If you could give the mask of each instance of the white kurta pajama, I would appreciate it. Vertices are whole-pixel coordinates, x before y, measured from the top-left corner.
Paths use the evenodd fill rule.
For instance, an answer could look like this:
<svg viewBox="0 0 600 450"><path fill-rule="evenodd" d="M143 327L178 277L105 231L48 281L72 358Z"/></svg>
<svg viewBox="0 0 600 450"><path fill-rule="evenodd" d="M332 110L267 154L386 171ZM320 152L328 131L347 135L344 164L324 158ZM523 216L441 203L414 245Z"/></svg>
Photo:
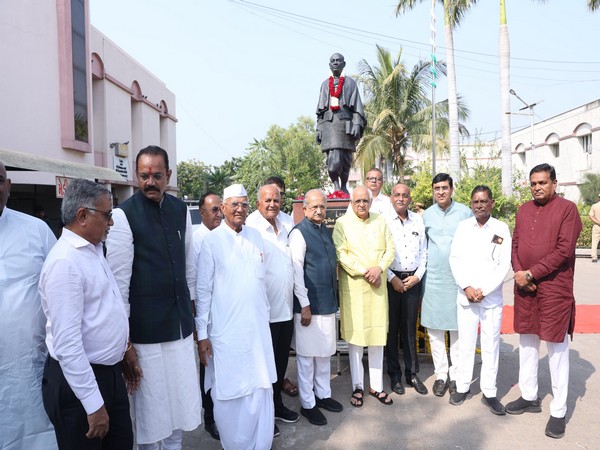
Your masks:
<svg viewBox="0 0 600 450"><path fill-rule="evenodd" d="M46 319L43 313L38 288L39 275L45 259L56 240L47 224L33 217L4 207L0 220L0 427L0 447L4 450L51 450L57 448L54 430L46 414L42 401L41 381L47 353L45 341L45 327Z"/></svg>
<svg viewBox="0 0 600 450"><path fill-rule="evenodd" d="M276 374L269 325L269 305L266 292L263 241L257 230L244 226L240 233L236 233L224 222L205 237L198 262L196 309L196 324L199 340L210 339L213 356L206 370L205 390L212 388L215 418L221 437L221 443L225 449L269 449L272 443L274 422L274 409L272 397L272 384L276 379Z"/></svg>
<svg viewBox="0 0 600 450"><path fill-rule="evenodd" d="M336 351L336 322L335 313L320 315L311 315L311 323L307 326L301 325L301 314L297 313L294 316L294 336L292 344L296 351L297 358L298 380L301 406L305 409L312 409L316 403L315 395L321 399L331 397L330 376L330 358ZM289 245L291 250L294 273L294 293L302 308L310 305L304 280L304 265L306 250L306 242L300 230L294 229L289 235Z"/></svg>
<svg viewBox="0 0 600 450"><path fill-rule="evenodd" d="M134 343L143 376L138 389L132 396L132 406L134 414L135 439L137 444L152 444L168 438L173 434L180 435L180 430L189 431L196 429L201 422L201 404L199 383L197 375L198 369L195 357L196 349L192 334L186 338L168 342L145 344ZM124 211L115 207L113 211L114 224L110 229L107 248L107 259L113 272L128 312L129 285L132 273L133 257L133 235ZM195 290L196 279L191 220L188 212L185 236L186 260L186 278L192 297Z"/></svg>
<svg viewBox="0 0 600 450"><path fill-rule="evenodd" d="M480 378L480 386L483 394L489 398L496 397L496 381L498 368L500 331L503 305L502 286L511 264L511 236L507 225L492 217L481 227L473 217L460 222L454 235L449 259L452 272L458 286L457 295L457 315L459 339L456 377L457 393L468 393L473 374L474 358L479 326L480 330L482 364ZM481 289L484 297L481 303L470 303L463 290L470 286L476 289Z"/></svg>

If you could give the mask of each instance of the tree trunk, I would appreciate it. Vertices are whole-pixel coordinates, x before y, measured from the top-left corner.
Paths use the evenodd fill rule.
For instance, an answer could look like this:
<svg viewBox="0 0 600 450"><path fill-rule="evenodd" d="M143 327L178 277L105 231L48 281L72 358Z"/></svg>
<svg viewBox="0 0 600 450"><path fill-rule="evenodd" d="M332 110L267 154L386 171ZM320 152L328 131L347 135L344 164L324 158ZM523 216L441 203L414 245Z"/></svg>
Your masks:
<svg viewBox="0 0 600 450"><path fill-rule="evenodd" d="M446 57L447 61L448 102L450 149L450 174L454 182L459 182L461 177L460 166L460 155L459 142L458 119L457 92L456 75L454 57L453 31L448 18L448 0L444 0L445 28Z"/></svg>

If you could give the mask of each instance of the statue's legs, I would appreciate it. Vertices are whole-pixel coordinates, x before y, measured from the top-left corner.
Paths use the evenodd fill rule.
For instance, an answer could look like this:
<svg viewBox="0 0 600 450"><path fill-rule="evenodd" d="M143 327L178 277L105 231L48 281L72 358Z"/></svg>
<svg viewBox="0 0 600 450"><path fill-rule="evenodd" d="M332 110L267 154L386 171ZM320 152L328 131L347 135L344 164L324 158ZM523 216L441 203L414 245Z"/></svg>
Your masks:
<svg viewBox="0 0 600 450"><path fill-rule="evenodd" d="M343 149L332 149L327 151L327 167L330 178L334 185L334 190L341 190L346 193L348 193L347 186L352 159L352 151Z"/></svg>

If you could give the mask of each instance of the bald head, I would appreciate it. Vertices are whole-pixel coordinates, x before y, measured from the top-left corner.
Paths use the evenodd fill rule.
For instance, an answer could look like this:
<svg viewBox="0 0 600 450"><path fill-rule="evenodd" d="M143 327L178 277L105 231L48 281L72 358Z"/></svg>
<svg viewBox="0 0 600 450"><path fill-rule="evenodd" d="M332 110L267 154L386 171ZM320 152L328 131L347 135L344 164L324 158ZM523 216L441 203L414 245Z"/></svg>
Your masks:
<svg viewBox="0 0 600 450"><path fill-rule="evenodd" d="M324 193L318 189L312 189L307 192L304 199L304 206L303 206L305 217L312 222L316 224L321 224L324 220L326 216L327 199Z"/></svg>
<svg viewBox="0 0 600 450"><path fill-rule="evenodd" d="M6 169L4 164L0 160L0 214L2 213L5 207L7 202L10 195L11 181L7 178L7 174Z"/></svg>
<svg viewBox="0 0 600 450"><path fill-rule="evenodd" d="M354 212L360 219L364 220L369 217L369 211L371 203L372 195L370 190L363 186L359 186L353 189L352 196L352 208Z"/></svg>

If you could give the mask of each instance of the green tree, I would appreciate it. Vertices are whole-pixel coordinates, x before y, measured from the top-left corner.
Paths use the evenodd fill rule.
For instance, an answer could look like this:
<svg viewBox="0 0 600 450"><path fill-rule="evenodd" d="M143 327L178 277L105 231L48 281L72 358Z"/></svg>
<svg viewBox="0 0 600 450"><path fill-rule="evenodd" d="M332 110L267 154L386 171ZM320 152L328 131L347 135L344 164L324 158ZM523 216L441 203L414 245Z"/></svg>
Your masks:
<svg viewBox="0 0 600 450"><path fill-rule="evenodd" d="M392 59L390 52L377 45L377 54L378 66L372 66L365 60L361 60L359 80L365 89L365 107L368 125L357 149L356 162L365 172L382 158L392 161L394 173L403 179L407 150L411 148L417 151L431 148L432 107L428 95L431 79L431 62L420 60L410 72L401 60L402 48L396 59ZM439 123L439 136L448 136L448 102L442 102L436 105L436 119ZM461 120L469 116L466 108L460 101L459 109ZM448 146L448 141L441 138L435 143L443 148ZM438 72L445 74L445 63L438 63L436 67ZM461 132L468 135L466 128L461 125Z"/></svg>
<svg viewBox="0 0 600 450"><path fill-rule="evenodd" d="M229 168L224 165L223 166L211 168L205 175L204 179L205 183L205 187L204 191L212 191L220 195L226 187L233 183L233 173L229 169Z"/></svg>
<svg viewBox="0 0 600 450"><path fill-rule="evenodd" d="M459 136L459 112L455 64L454 57L453 31L459 24L461 19L476 2L476 0L439 0L443 5L444 13L446 57L447 63L448 97L449 133L450 137L450 173L454 180L460 181L460 163ZM424 0L399 0L395 9L396 16L414 8L417 3L421 3Z"/></svg>
<svg viewBox="0 0 600 450"><path fill-rule="evenodd" d="M284 180L286 187L286 204L284 209L289 211L293 199L313 188L323 188L327 180L327 174L325 168L324 155L316 142L315 122L309 117L300 117L297 122L284 129L276 125L271 126L265 138L260 140L256 139L248 146L247 153L243 158L235 176L236 181L243 184L248 192L252 204L254 204L257 191L267 177L278 176Z"/></svg>
<svg viewBox="0 0 600 450"><path fill-rule="evenodd" d="M204 191L204 178L210 167L201 161L194 159L180 162L177 165L177 186L179 190L179 195L182 199L186 194L189 199L198 199Z"/></svg>
<svg viewBox="0 0 600 450"><path fill-rule="evenodd" d="M587 205L591 205L597 201L598 194L600 193L600 174L594 173L586 173L584 177L585 179L584 183L579 186L581 197L580 201Z"/></svg>

